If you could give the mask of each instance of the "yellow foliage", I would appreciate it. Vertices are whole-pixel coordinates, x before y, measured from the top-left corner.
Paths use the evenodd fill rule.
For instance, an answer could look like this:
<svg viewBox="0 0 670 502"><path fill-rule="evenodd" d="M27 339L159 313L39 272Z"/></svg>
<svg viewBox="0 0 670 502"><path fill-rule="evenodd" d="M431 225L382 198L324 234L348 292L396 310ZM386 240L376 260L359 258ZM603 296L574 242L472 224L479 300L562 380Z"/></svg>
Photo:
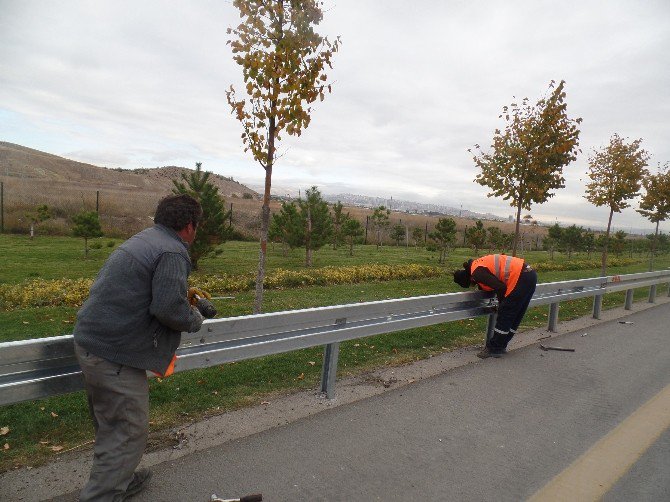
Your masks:
<svg viewBox="0 0 670 502"><path fill-rule="evenodd" d="M328 267L306 270L294 270L276 269L266 275L264 282L265 289L277 289L321 285L352 284L366 282L437 277L444 273L442 268L418 264L394 265L371 264L367 265L344 267ZM10 310L33 307L58 306L80 307L88 295L93 279L69 279L51 280L35 279L15 285L0 285L0 310ZM199 276L191 280L194 286L214 294L237 292L252 290L255 284L255 275L251 274L233 276L224 274Z"/></svg>

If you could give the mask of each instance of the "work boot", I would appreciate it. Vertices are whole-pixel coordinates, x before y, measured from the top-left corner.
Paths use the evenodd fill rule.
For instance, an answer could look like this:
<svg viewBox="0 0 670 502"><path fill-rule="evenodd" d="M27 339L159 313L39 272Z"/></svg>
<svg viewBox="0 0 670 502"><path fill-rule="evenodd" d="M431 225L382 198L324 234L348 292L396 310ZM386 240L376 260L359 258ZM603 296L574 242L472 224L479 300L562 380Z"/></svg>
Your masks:
<svg viewBox="0 0 670 502"><path fill-rule="evenodd" d="M152 476L152 473L149 469L143 468L138 470L133 473L133 477L127 489L122 498L122 501L124 501L135 495L145 489L148 483Z"/></svg>
<svg viewBox="0 0 670 502"><path fill-rule="evenodd" d="M485 359L491 357L496 358L501 358L504 352L499 350L494 350L488 347L485 347L485 348L476 354L478 358Z"/></svg>

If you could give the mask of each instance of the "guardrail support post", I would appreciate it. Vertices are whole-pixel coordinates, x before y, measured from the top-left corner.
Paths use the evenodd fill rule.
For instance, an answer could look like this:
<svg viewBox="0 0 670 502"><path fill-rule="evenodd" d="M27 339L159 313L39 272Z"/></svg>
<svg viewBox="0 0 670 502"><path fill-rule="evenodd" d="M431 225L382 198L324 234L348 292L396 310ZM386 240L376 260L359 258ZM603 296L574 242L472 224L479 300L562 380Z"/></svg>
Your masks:
<svg viewBox="0 0 670 502"><path fill-rule="evenodd" d="M494 313L488 315L488 321L486 335L486 341L487 345L493 336L494 332L494 330L497 320L497 313L494 312Z"/></svg>
<svg viewBox="0 0 670 502"><path fill-rule="evenodd" d="M333 343L325 346L324 350L322 371L321 386L321 392L326 394L327 399L334 399L334 388L336 377L337 367L339 352L339 343Z"/></svg>
<svg viewBox="0 0 670 502"><path fill-rule="evenodd" d="M602 307L603 295L598 295L594 297L593 308L593 318L596 319L600 319L601 317L601 311Z"/></svg>
<svg viewBox="0 0 670 502"><path fill-rule="evenodd" d="M654 284L650 286L648 303L655 303L656 294L657 286L658 285Z"/></svg>
<svg viewBox="0 0 670 502"><path fill-rule="evenodd" d="M630 289L626 291L625 305L624 306L625 310L632 310L633 301L634 289Z"/></svg>
<svg viewBox="0 0 670 502"><path fill-rule="evenodd" d="M559 303L550 303L550 308L548 324L548 330L552 332L556 332L557 328L559 309Z"/></svg>

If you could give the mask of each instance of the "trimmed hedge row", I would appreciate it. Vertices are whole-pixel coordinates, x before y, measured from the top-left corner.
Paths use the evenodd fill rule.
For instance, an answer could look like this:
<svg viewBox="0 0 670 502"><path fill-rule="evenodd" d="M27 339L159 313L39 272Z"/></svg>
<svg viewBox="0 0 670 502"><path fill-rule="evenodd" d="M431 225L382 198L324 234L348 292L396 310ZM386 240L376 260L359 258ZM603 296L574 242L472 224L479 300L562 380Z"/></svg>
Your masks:
<svg viewBox="0 0 670 502"><path fill-rule="evenodd" d="M309 270L291 270L277 269L267 273L263 286L268 289L277 289L321 285L349 284L366 282L437 277L444 273L444 269L437 267L417 264L401 265L388 265L373 264L348 267L327 267ZM79 307L87 297L93 279L66 279L52 280L34 279L15 285L0 285L0 309L7 310L32 307L59 306ZM214 294L248 291L255 288L255 275L221 275L205 275L192 278L193 285Z"/></svg>

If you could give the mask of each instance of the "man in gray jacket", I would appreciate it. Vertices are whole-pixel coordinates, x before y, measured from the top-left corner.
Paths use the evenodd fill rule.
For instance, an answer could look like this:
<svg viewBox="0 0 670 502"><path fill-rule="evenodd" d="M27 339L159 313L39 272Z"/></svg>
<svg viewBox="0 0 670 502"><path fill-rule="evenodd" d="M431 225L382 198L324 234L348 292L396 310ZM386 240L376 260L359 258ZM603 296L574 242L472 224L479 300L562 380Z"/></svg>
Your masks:
<svg viewBox="0 0 670 502"><path fill-rule="evenodd" d="M200 329L204 318L187 300L187 279L191 269L188 247L193 242L202 213L200 202L187 195L172 195L161 200L156 210L153 227L143 230L119 246L106 261L92 285L89 296L78 313L74 332L75 352L83 372L90 410L96 432L93 463L89 480L80 494L80 501L122 501L143 489L151 474L147 469L135 470L141 460L148 436L148 390L147 371L165 374L172 362L183 332L194 332Z"/></svg>

